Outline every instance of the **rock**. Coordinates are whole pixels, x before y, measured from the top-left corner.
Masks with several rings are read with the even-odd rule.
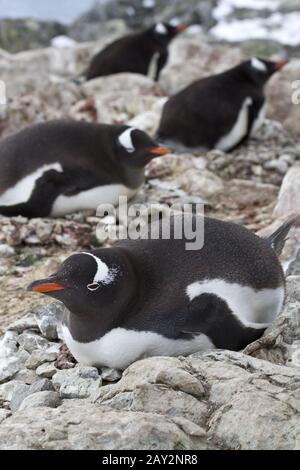
[[[13,413],[17,411],[20,407],[24,400],[28,397],[34,394],[41,392],[45,392],[53,391],[53,387],[52,382],[46,379],[41,379],[43,380],[38,380],[31,385],[17,384],[14,389],[12,394],[10,404],[10,408]]]
[[[10,412],[9,410],[1,409],[0,410],[0,424],[8,417],[12,414]]]
[[[15,255],[15,249],[12,247],[8,245],[4,244],[0,244],[0,258],[9,258]]]
[[[37,392],[26,397],[22,402],[19,409],[21,411],[27,409],[39,407],[56,408],[60,403],[60,398],[58,392],[48,391],[40,391],[42,392]]]
[[[290,168],[285,177],[282,183],[279,194],[276,206],[275,206],[273,214],[276,217],[287,216],[291,214],[295,213],[300,206],[300,165],[295,165]]]
[[[60,345],[58,344],[53,343],[49,348],[45,349],[38,350],[34,350],[28,359],[26,363],[26,367],[29,369],[36,369],[41,365],[46,362],[52,362],[56,360],[58,356],[59,350]]]
[[[0,431],[0,449],[57,449],[111,450],[122,449],[153,450],[178,449],[183,450],[213,448],[211,444],[206,443],[201,429],[197,427],[198,436],[194,429],[189,429],[190,435],[183,430],[183,424],[171,418],[151,413],[138,412],[134,413],[118,411],[103,411],[98,405],[87,403],[82,400],[66,400],[59,408],[53,409],[40,407],[35,409],[33,414],[30,409],[17,412],[13,417],[8,417],[2,424]]]
[[[40,330],[43,335],[50,341],[58,339],[58,327],[61,323],[63,315],[64,307],[61,303],[56,302],[48,305],[42,308],[36,312],[35,316]]]
[[[58,371],[53,377],[53,384],[56,390],[58,390],[62,398],[89,398],[98,392],[102,384],[102,380],[97,369],[94,367],[89,367],[77,365],[75,368],[67,370]]]
[[[161,96],[162,94],[161,90],[158,84],[149,78],[140,74],[126,73],[113,74],[113,78],[109,76],[100,77],[86,82],[81,86],[87,96],[92,96],[97,99],[99,95],[110,93],[110,94],[122,92],[132,93],[133,88],[135,90],[135,94],[139,96]]]
[[[36,369],[36,374],[41,377],[46,378],[52,378],[53,376],[57,371],[56,367],[52,364],[54,363],[45,363],[41,365]]]
[[[298,423],[299,405],[297,399],[300,388],[300,369],[277,365],[241,353],[220,350],[204,353],[198,353],[186,358],[176,358],[160,357],[144,359],[131,365],[118,383],[100,388],[93,404],[83,399],[64,399],[60,407],[53,409],[38,407],[33,414],[27,409],[17,411],[12,417],[7,417],[0,427],[0,449],[33,449],[37,448],[50,449],[144,449],[167,450],[178,449],[185,450],[208,449],[299,449],[299,430]],[[95,368],[86,368],[84,375],[96,377]],[[57,376],[62,380],[62,372]],[[56,382],[60,386],[61,380]]]
[[[22,402],[30,393],[30,386],[25,384],[17,384],[14,388],[11,398],[10,403],[10,408],[13,413],[18,410]]]
[[[122,372],[118,370],[109,368],[102,367],[101,370],[101,377],[103,381],[114,382],[119,380],[122,376]]]
[[[286,161],[282,160],[271,160],[265,164],[265,168],[268,169],[275,170],[279,173],[283,175],[285,175],[288,169],[288,164]]]
[[[26,316],[28,317],[21,318],[21,319],[14,322],[8,327],[8,331],[11,331],[16,332],[20,334],[28,330],[38,330],[38,325],[36,319],[32,316]]]
[[[297,104],[299,95],[299,85],[297,88],[297,84],[299,80],[300,66],[300,60],[295,58],[279,73],[274,76],[266,89],[268,108],[268,116],[281,121],[285,129],[286,129],[294,135],[299,137],[300,133],[298,124],[296,123],[299,122],[300,112],[300,106]]]
[[[26,351],[30,353],[37,349],[42,349],[50,345],[49,344],[49,343],[46,339],[39,335],[31,331],[25,330],[20,336],[19,334],[18,341],[19,345]]]
[[[7,381],[13,377],[18,372],[20,367],[19,362],[17,355],[17,334],[13,331],[7,331],[0,341],[0,384]]]

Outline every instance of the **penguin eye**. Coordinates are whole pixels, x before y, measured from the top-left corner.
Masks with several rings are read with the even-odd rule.
[[[92,283],[88,285],[87,284],[87,289],[93,292],[94,291],[96,291],[100,286],[100,284],[98,283]]]

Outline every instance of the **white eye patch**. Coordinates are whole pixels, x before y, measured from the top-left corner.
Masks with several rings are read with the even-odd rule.
[[[155,27],[155,32],[162,35],[167,35],[168,32],[167,29],[163,23],[158,23]]]
[[[108,266],[99,258],[92,254],[90,253],[84,252],[81,254],[84,254],[92,257],[95,261],[97,265],[97,270],[93,280],[92,280],[91,284],[88,285],[87,288],[92,291],[97,290],[100,286],[100,284],[104,284],[107,285],[111,283],[114,279],[115,275],[115,271],[113,270],[109,270]]]
[[[137,129],[135,128],[130,128],[126,130],[119,136],[119,140],[118,138],[120,144],[128,153],[132,153],[136,150],[133,144],[132,139],[131,133],[135,130]]]
[[[256,69],[260,71],[265,72],[267,71],[267,67],[266,66],[263,62],[256,58],[252,58],[251,61],[251,66]]]

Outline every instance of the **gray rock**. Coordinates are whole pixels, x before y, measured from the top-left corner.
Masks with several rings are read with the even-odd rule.
[[[41,379],[43,380],[38,380],[31,385],[17,384],[14,389],[12,394],[10,404],[10,408],[13,413],[17,411],[20,407],[24,400],[28,397],[39,392],[44,392],[53,391],[53,386],[51,381],[47,379]]]
[[[18,358],[17,353],[17,333],[13,331],[7,331],[0,341],[0,384],[7,381],[13,377],[18,372],[20,367]]]
[[[18,342],[21,347],[29,353],[31,353],[36,349],[42,349],[49,345],[49,342],[43,337],[31,331],[24,331],[18,338]]]
[[[58,356],[59,350],[60,345],[55,343],[46,349],[36,350],[34,350],[26,362],[26,367],[29,369],[36,369],[41,365],[46,362],[52,362],[56,360]]]
[[[275,217],[287,216],[295,212],[300,206],[300,164],[296,164],[290,168],[285,177],[282,183],[279,194],[276,206],[273,213]]]
[[[37,321],[40,330],[43,335],[49,340],[54,340],[58,339],[58,335],[57,330],[58,324],[60,324],[62,319],[64,308],[63,304],[57,303],[52,303],[37,311],[35,317]]]
[[[27,330],[38,330],[38,325],[36,319],[32,316],[28,316],[16,321],[10,325],[9,324],[8,331],[14,331],[20,334]]]
[[[102,367],[101,370],[101,376],[102,380],[110,382],[114,382],[119,380],[122,376],[122,372],[118,370],[109,368],[106,368]]]
[[[32,408],[41,407],[56,408],[60,403],[60,398],[58,393],[53,391],[40,391],[42,392],[37,392],[26,397],[22,402],[19,409],[20,411]]]
[[[18,410],[22,402],[30,393],[30,386],[25,384],[19,384],[14,387],[14,389],[11,398],[10,404],[10,408],[13,413]]]
[[[53,376],[57,371],[56,367],[52,364],[54,363],[44,363],[36,369],[36,374],[41,377],[48,378],[52,378]]]
[[[11,416],[11,414],[9,410],[1,409],[0,410],[0,425],[7,417]]]
[[[275,159],[265,163],[264,167],[267,169],[275,170],[279,173],[283,175],[285,175],[288,169],[288,163],[284,160],[275,160]]]
[[[0,258],[9,258],[15,255],[15,249],[12,247],[6,244],[0,244]]]
[[[97,369],[94,367],[89,367],[76,365],[75,368],[58,371],[53,377],[53,384],[56,390],[58,390],[62,398],[87,398],[93,396],[98,393],[102,384],[102,380]]]

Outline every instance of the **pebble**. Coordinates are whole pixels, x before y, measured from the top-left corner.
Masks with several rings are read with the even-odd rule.
[[[114,382],[119,380],[122,376],[122,375],[121,371],[115,369],[109,368],[101,368],[101,377],[103,381]]]
[[[34,350],[28,359],[25,364],[28,369],[36,369],[41,365],[46,362],[52,362],[56,360],[58,356],[59,350],[59,344],[55,344],[44,350]]]
[[[49,345],[49,342],[43,337],[34,332],[30,331],[24,331],[18,338],[18,342],[21,347],[26,351],[31,354],[35,349],[39,349],[44,348]]]
[[[58,371],[53,377],[53,384],[55,389],[59,391],[61,398],[89,398],[99,391],[102,384],[102,379],[99,375],[98,370],[94,367],[89,367],[76,365],[76,368]]]
[[[64,307],[62,304],[54,302],[42,308],[36,312],[35,317],[39,328],[41,332],[44,337],[51,341],[58,339],[58,325],[61,323],[63,315]]]
[[[7,244],[0,244],[0,258],[9,258],[15,255],[15,249],[11,246]]]
[[[265,169],[274,170],[278,172],[279,174],[284,175],[285,175],[288,169],[288,163],[284,160],[277,160],[273,159],[265,163],[264,167]]]
[[[43,407],[56,408],[60,403],[60,397],[58,393],[53,391],[42,391],[30,395],[25,398],[21,404],[19,408],[19,411],[21,411],[28,408]]]
[[[55,373],[57,372],[57,368],[52,364],[54,363],[45,363],[41,365],[36,369],[36,374],[41,377],[48,378],[52,378]]]

